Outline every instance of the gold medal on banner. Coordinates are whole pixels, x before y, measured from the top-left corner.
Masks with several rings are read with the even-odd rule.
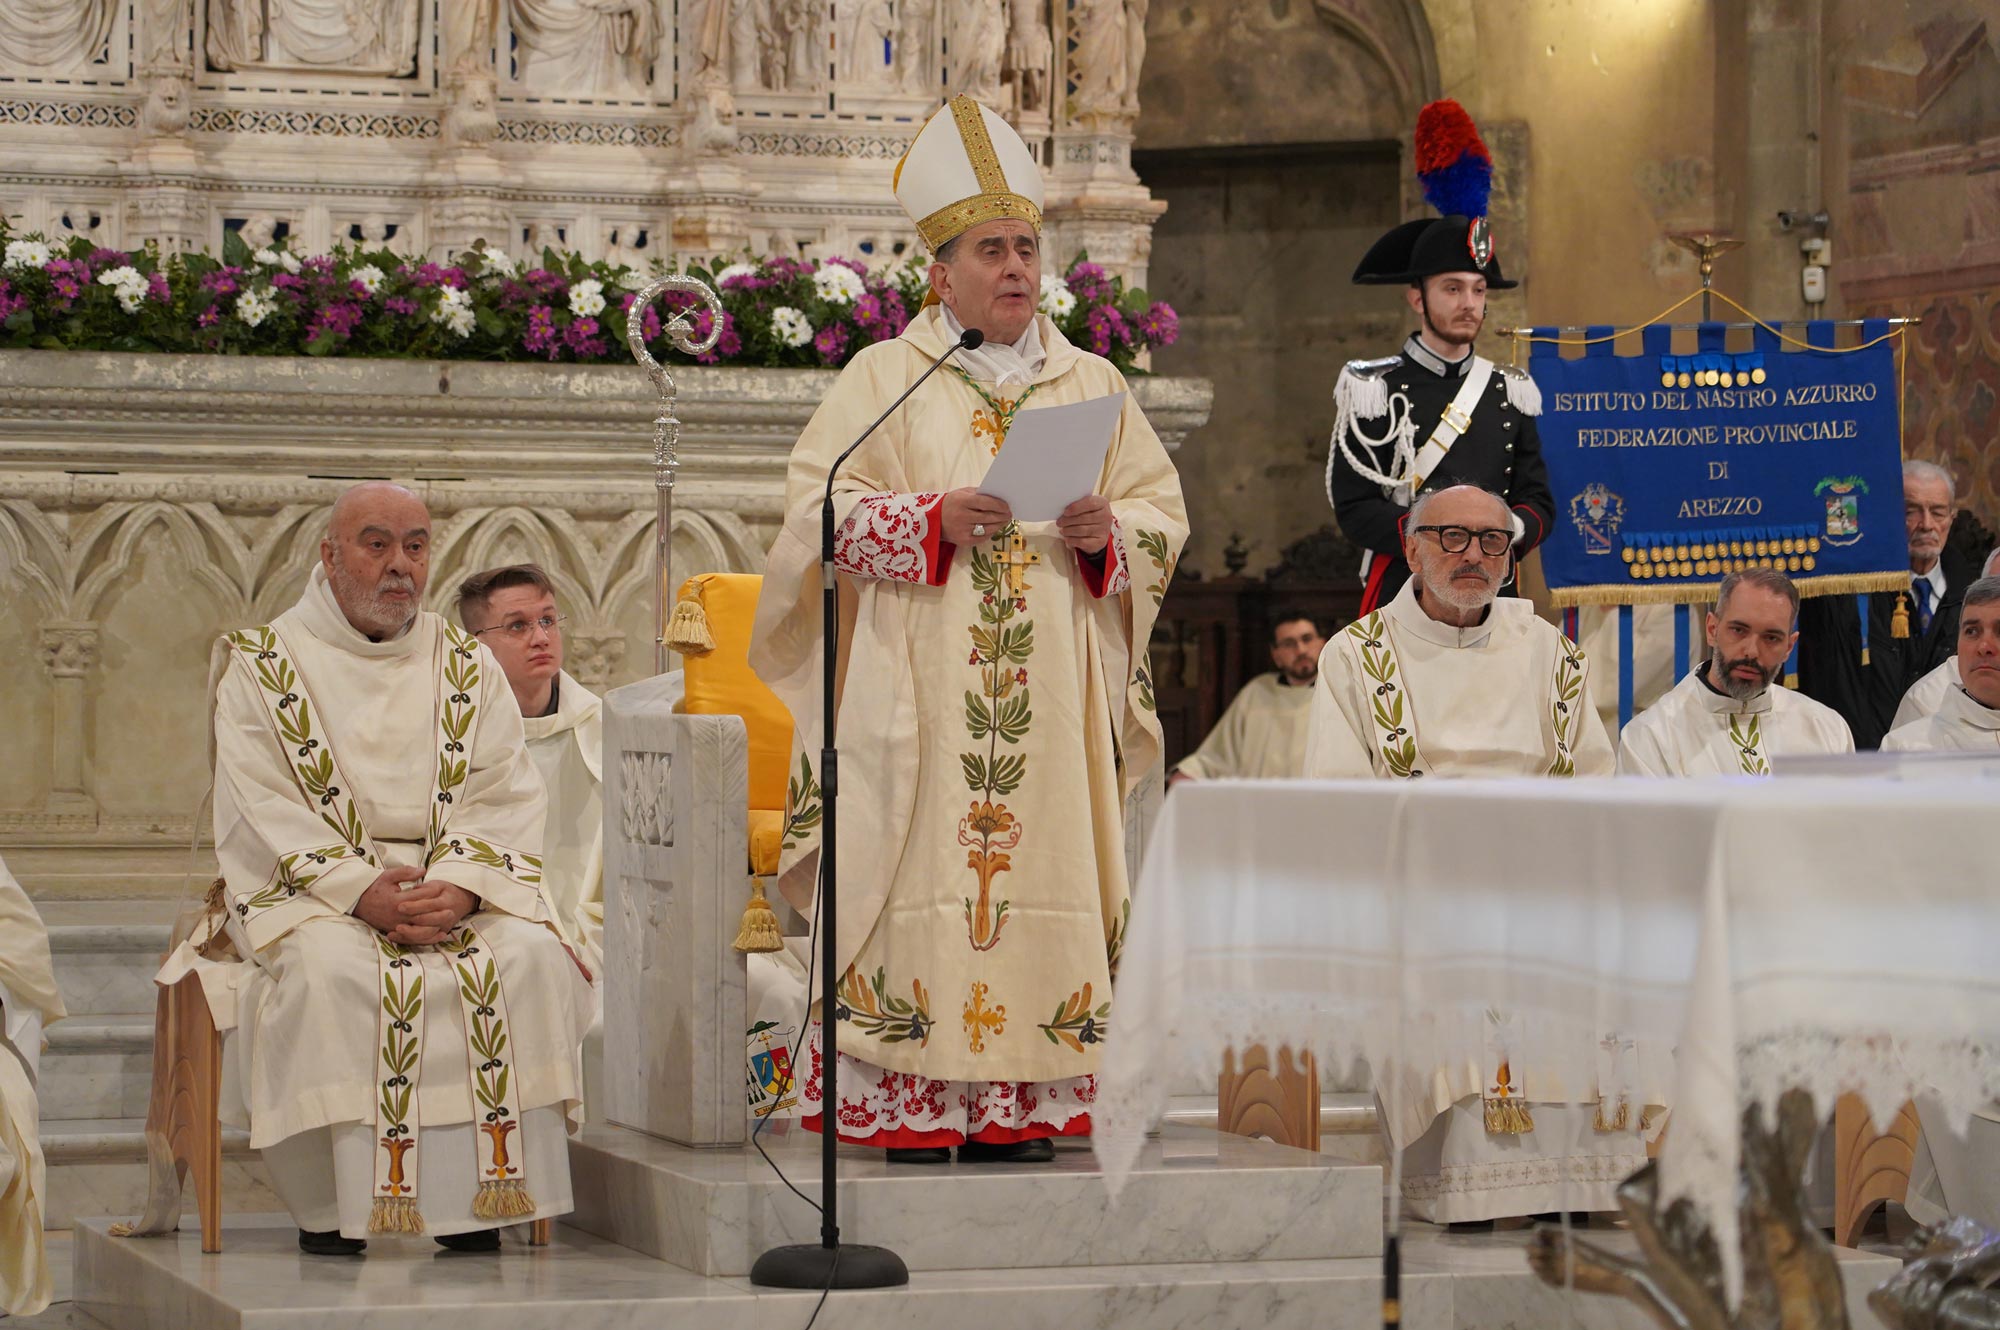
[[[1767,376],[1766,371],[1760,367],[1751,371],[1750,378],[1752,383],[1760,385],[1767,381]]]
[[[1671,388],[1675,386],[1676,379],[1673,372],[1669,371],[1662,373],[1661,380],[1661,386],[1664,388]]]
[[[1807,555],[1801,561],[1804,570],[1809,571],[1813,570],[1816,566],[1816,558],[1811,555]]]

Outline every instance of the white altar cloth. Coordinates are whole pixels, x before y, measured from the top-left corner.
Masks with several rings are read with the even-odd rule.
[[[1397,1148],[1409,1143],[1439,1108],[1437,1076],[1488,1060],[1495,1025],[1537,1100],[1536,1074],[1580,1100],[1602,1068],[1600,1040],[1629,1038],[1641,1054],[1612,1075],[1637,1103],[1662,1082],[1673,1113],[1660,1164],[1668,1196],[1688,1195],[1707,1215],[1737,1285],[1735,1208],[1740,1104],[1772,1101],[1790,1085],[1812,1091],[1824,1113],[1841,1092],[1861,1093],[1882,1125],[1921,1087],[1933,1091],[1960,1132],[1974,1108],[2000,1095],[2000,899],[1990,830],[2000,805],[2000,781],[1970,779],[1964,764],[1940,763],[1938,781],[1905,762],[1894,779],[1406,782],[1221,781],[1181,786],[1166,803],[1137,885],[1093,1119],[1096,1154],[1115,1193],[1178,1072],[1214,1071],[1226,1050],[1259,1043],[1310,1050],[1328,1063],[1368,1058]]]

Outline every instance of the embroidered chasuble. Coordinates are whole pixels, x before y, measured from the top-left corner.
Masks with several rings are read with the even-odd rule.
[[[1722,775],[1768,776],[1775,756],[1854,752],[1853,738],[1844,719],[1830,708],[1783,686],[1768,687],[1754,697],[1740,701],[1715,691],[1704,682],[1712,661],[1687,674],[1669,693],[1623,728],[1617,770],[1624,775],[1671,777]]]
[[[199,972],[225,1043],[224,1115],[247,1125],[299,1227],[361,1237],[370,1232],[460,1232],[560,1213],[570,1207],[564,1119],[580,1098],[578,1048],[591,1014],[591,991],[562,946],[540,883],[545,799],[502,668],[485,646],[429,611],[396,638],[374,643],[349,625],[317,566],[299,603],[268,626],[225,636],[216,695],[214,825],[231,941],[249,961],[223,967],[197,957],[194,939],[171,956],[160,981]],[[382,870],[415,865],[480,897],[481,905],[440,945],[397,947],[348,912]]]
[[[48,1307],[53,1291],[43,1238],[46,1168],[39,1140],[38,1069],[44,1025],[65,1017],[65,1007],[55,983],[46,927],[22,888],[0,860],[0,1315],[33,1315]]]
[[[1314,688],[1311,684],[1287,684],[1278,673],[1266,673],[1247,682],[1198,749],[1180,762],[1175,771],[1197,779],[1297,777],[1303,773],[1305,746]]]
[[[1984,706],[1957,684],[1947,690],[1932,715],[1892,731],[1881,745],[1884,751],[1959,751],[2000,752],[2000,711]]]
[[[548,802],[543,845],[542,893],[555,920],[578,949],[593,974],[602,976],[603,895],[602,890],[603,854],[601,776],[602,731],[600,699],[564,671],[555,685],[557,708],[552,715],[523,718],[527,751],[545,786]]]
[[[1179,483],[1162,444],[1128,397],[1097,489],[1113,506],[1111,542],[1096,560],[1069,550],[1049,522],[999,530],[966,549],[944,541],[939,511],[945,491],[979,484],[1017,410],[1076,402],[1125,390],[1110,363],[1076,349],[1043,317],[1037,329],[1046,358],[1031,383],[1000,386],[941,369],[855,453],[835,486],[841,592],[839,1019],[842,1136],[882,1146],[920,1146],[1084,1131],[1128,907],[1123,803],[1162,749],[1144,648],[1187,530]],[[763,583],[750,662],[790,709],[797,725],[780,887],[797,909],[812,908],[818,847],[820,717],[819,506],[830,461],[944,349],[941,308],[921,312],[899,339],[865,349],[841,374],[792,453],[785,520]],[[816,1066],[807,1079],[807,1122],[818,1112]]]
[[[1585,654],[1535,614],[1525,599],[1497,598],[1482,623],[1463,630],[1434,621],[1423,611],[1412,580],[1387,605],[1335,634],[1322,653],[1308,740],[1305,775],[1320,779],[1435,775],[1484,777],[1612,774],[1614,752],[1590,698]]]
[[[1959,688],[1962,684],[1955,655],[1913,683],[1905,693],[1897,708],[1890,729],[1894,731],[1931,716],[1942,704],[1948,692]]]

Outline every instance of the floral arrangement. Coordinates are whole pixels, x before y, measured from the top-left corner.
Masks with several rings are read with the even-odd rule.
[[[411,261],[388,250],[338,247],[329,255],[297,256],[281,242],[253,251],[232,231],[220,259],[204,253],[161,255],[152,247],[131,253],[13,233],[0,218],[0,348],[518,361],[625,362],[624,324],[637,290],[666,267],[656,260],[650,273],[545,249],[533,267],[482,244],[448,265]],[[722,334],[702,363],[770,367],[839,367],[865,346],[897,336],[921,307],[928,287],[926,268],[917,257],[872,266],[850,259],[744,258],[689,265],[688,271],[716,288],[725,313]],[[1071,341],[1134,373],[1134,357],[1178,338],[1176,313],[1079,255],[1064,277],[1044,277],[1039,306]],[[692,297],[670,292],[643,315],[647,344],[663,354],[662,309],[693,309],[697,336],[705,339],[713,316]]]

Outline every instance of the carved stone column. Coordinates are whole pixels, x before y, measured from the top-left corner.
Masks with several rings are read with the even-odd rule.
[[[1138,110],[1136,90],[1144,54],[1143,37],[1135,45],[1127,29],[1142,31],[1146,5],[1137,0],[1057,0],[1058,50],[1069,52],[1058,62],[1066,83],[1076,90],[1066,101],[1054,131],[1046,217],[1062,264],[1080,249],[1133,286],[1146,284],[1152,227],[1167,205],[1153,199],[1132,168],[1131,153]],[[1092,38],[1108,26],[1126,35],[1103,41]]]
[[[125,239],[133,248],[155,240],[164,253],[194,250],[208,245],[208,205],[194,187],[199,159],[186,135],[194,94],[192,0],[145,0],[139,7],[138,76],[147,96],[139,117],[142,136],[123,166],[131,181],[126,191]]]
[[[510,252],[515,246],[511,216],[501,197],[509,173],[488,147],[498,135],[498,77],[493,61],[497,14],[495,0],[461,0],[445,7],[442,17],[445,106],[442,119],[443,160],[441,174],[452,182],[452,189],[433,205],[430,246],[433,258],[443,262],[481,241]]]
[[[90,791],[91,775],[88,749],[86,685],[98,662],[98,626],[95,622],[51,621],[42,625],[39,644],[43,662],[53,680],[52,782],[48,803],[51,812],[70,814],[95,814],[96,804]]]

